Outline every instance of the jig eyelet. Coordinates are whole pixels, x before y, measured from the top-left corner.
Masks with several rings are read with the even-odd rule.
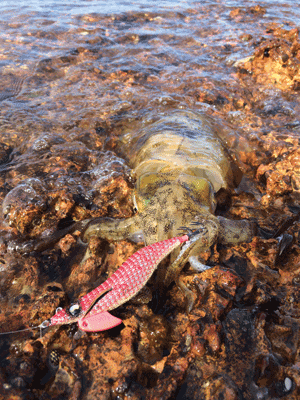
[[[39,327],[43,329],[48,327],[51,326],[51,319],[46,319],[48,320],[43,321],[40,325]]]

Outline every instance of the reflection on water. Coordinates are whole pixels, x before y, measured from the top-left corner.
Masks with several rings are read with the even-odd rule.
[[[49,0],[45,1],[35,0],[19,0],[15,5],[10,1],[4,1],[1,2],[0,8],[6,13],[15,13],[42,12],[51,13],[54,17],[59,13],[67,13],[70,15],[74,15],[95,13],[110,14],[115,13],[117,14],[130,11],[155,11],[167,9],[173,9],[182,10],[197,4],[197,1],[189,0],[184,1],[166,0],[159,1],[147,0],[130,1],[128,0],[116,0],[108,2],[104,0],[69,0],[64,2]],[[60,17],[64,18],[62,14]]]

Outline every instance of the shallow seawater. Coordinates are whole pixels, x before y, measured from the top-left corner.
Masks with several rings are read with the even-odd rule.
[[[259,2],[266,10],[265,14],[248,11],[258,3],[252,2],[243,3],[242,9],[247,10],[241,19],[230,18],[230,13],[240,2],[211,1],[198,2],[120,2],[107,7],[107,2],[92,1],[46,2],[20,2],[15,6],[8,2],[1,3],[0,32],[1,113],[0,118],[2,139],[10,142],[16,151],[23,141],[31,142],[45,132],[66,135],[98,130],[106,124],[123,123],[126,119],[137,118],[153,110],[183,107],[201,108],[203,103],[222,109],[223,96],[217,94],[225,89],[228,97],[234,96],[238,83],[233,65],[237,60],[249,56],[254,50],[242,35],[266,36],[270,24],[277,23],[288,29],[293,28],[300,19],[299,10],[290,2]]]
[[[0,126],[2,143],[9,146],[10,160],[28,170],[28,158],[34,159],[36,153],[32,152],[32,144],[45,135],[55,134],[70,142],[76,141],[80,135],[90,134],[88,148],[112,148],[108,145],[118,133],[135,129],[134,121],[171,109],[186,108],[219,114],[243,130],[244,135],[251,134],[247,119],[243,125],[243,114],[240,103],[247,99],[251,105],[257,105],[252,115],[261,119],[255,124],[263,124],[264,132],[270,131],[270,124],[276,124],[276,118],[272,120],[268,117],[273,106],[280,107],[284,123],[297,126],[299,106],[297,93],[281,94],[275,87],[261,91],[259,101],[254,99],[256,87],[242,85],[236,73],[235,63],[251,55],[262,38],[267,38],[276,23],[286,30],[296,27],[300,17],[299,10],[293,6],[293,2],[260,2],[261,10],[255,10],[256,2],[244,2],[241,8],[239,2],[212,1],[196,2],[132,2],[109,3],[102,1],[69,1],[62,4],[57,2],[21,1],[15,5],[10,2],[2,2],[0,6],[0,50]],[[243,12],[235,18],[230,14],[238,7]],[[267,109],[262,119],[256,114]],[[36,177],[36,172],[21,177]],[[280,130],[284,124],[279,120]],[[10,183],[7,175],[6,184]]]
[[[38,324],[54,313],[55,308],[86,291],[107,275],[98,273],[99,264],[107,266],[125,257],[126,252],[120,243],[118,256],[110,254],[107,243],[102,245],[99,263],[88,265],[81,272],[80,263],[86,248],[84,242],[75,247],[76,238],[80,242],[80,234],[70,230],[75,221],[79,232],[85,226],[78,221],[101,217],[126,218],[132,216],[134,207],[130,199],[134,184],[130,175],[128,151],[120,146],[119,137],[128,138],[150,122],[160,113],[166,114],[177,109],[206,113],[228,129],[222,139],[251,182],[255,181],[257,166],[279,159],[288,146],[297,147],[300,133],[300,111],[299,90],[282,90],[275,84],[262,85],[238,67],[263,43],[271,40],[279,29],[290,31],[300,26],[300,8],[291,0],[242,1],[208,0],[200,1],[120,1],[74,0],[58,1],[21,0],[0,2],[0,211],[0,331],[19,329],[29,323]],[[0,367],[2,371],[11,363],[10,370],[24,381],[8,381],[7,389],[25,390],[34,388],[36,399],[52,380],[46,380],[46,351],[28,346],[24,356],[31,366],[27,376],[17,353],[0,350]],[[249,217],[250,209],[256,207],[263,194],[251,183],[245,192],[258,202],[236,213],[237,218]],[[65,331],[60,343],[65,356],[74,350]],[[269,173],[258,175],[261,192]],[[49,353],[52,343],[49,334],[42,344]],[[263,211],[269,218],[268,222],[276,219],[280,213],[277,208],[273,217],[269,211]],[[295,189],[300,190],[300,180],[293,177]],[[42,373],[31,367],[40,363]],[[6,337],[5,345],[16,339]],[[300,166],[298,160],[293,159],[294,165]],[[32,381],[46,382],[35,385]]]

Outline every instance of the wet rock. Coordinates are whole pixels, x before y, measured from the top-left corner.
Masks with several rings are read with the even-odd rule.
[[[161,316],[156,316],[152,315],[147,318],[142,320],[139,326],[139,337],[137,352],[138,357],[144,362],[148,364],[154,364],[158,361],[162,359],[168,352],[168,328],[166,320]]]
[[[76,365],[76,361],[73,356],[65,355],[61,355],[59,359],[59,363],[55,377],[53,382],[47,392],[54,399],[58,399],[62,397],[66,399],[75,400],[80,398],[81,389],[82,387],[81,378],[78,372],[78,369]]]
[[[264,199],[262,199],[262,202],[267,205],[273,202],[279,196],[290,193],[294,191],[298,191],[300,187],[299,177],[300,159],[300,153],[298,149],[291,152],[284,157],[279,161],[275,161],[269,164],[260,166],[257,171],[257,178],[262,180],[262,176],[266,181],[266,189],[267,193]]]
[[[87,218],[102,216],[109,214],[114,217],[130,216],[132,212],[132,205],[127,200],[131,192],[130,171],[123,161],[111,152],[103,152],[88,149],[83,143],[77,142],[69,143],[60,137],[45,135],[32,142],[24,149],[24,153],[20,155],[15,154],[13,160],[14,170],[8,172],[12,188],[5,196],[2,207],[6,223],[11,227],[16,228],[19,233],[34,238],[41,238],[45,242],[52,242],[53,231],[59,230],[61,226]],[[30,177],[35,175],[39,176],[43,172],[44,180]],[[22,174],[16,175],[18,168],[22,168]],[[33,244],[31,252],[38,244]],[[26,168],[21,167],[26,162]]]
[[[244,62],[238,64],[240,70],[247,71],[259,84],[266,85],[271,84],[283,90],[300,90],[300,71],[299,67],[300,53],[299,32],[297,28],[292,29],[288,31],[281,28],[277,28],[268,32],[273,34],[276,38],[263,40],[259,47],[254,51],[254,56]]]
[[[226,356],[227,360],[226,365],[227,373],[236,384],[241,388],[243,392],[248,393],[253,381],[255,361],[256,338],[255,323],[255,319],[253,314],[247,310],[234,309],[229,312],[223,325],[224,326],[225,340]]]
[[[285,369],[281,367],[278,359],[272,355],[267,355],[264,357],[262,356],[257,358],[255,370],[255,380],[256,386],[255,386],[257,395],[265,394],[263,398],[272,398],[270,399],[284,398],[287,396],[292,399],[297,398],[297,394],[295,390],[294,380],[291,373],[290,375]]]
[[[249,19],[254,16],[261,16],[265,14],[266,12],[266,8],[258,4],[256,6],[245,8],[241,8],[243,7],[233,9],[230,13],[230,17],[236,19],[240,21],[244,21],[245,19]]]
[[[38,224],[43,212],[46,208],[46,191],[44,186],[40,180],[36,178],[31,178],[22,182],[7,194],[3,202],[2,208],[6,221],[9,225],[17,228],[19,232],[23,234],[33,228],[34,224]]]
[[[59,283],[53,283],[52,284],[45,286],[44,290],[41,295],[37,297],[31,309],[30,321],[35,325],[39,325],[42,322],[47,319],[51,316],[55,314],[55,311],[57,307],[61,306],[66,303],[66,294],[62,287]]]
[[[10,153],[11,153],[12,149],[10,146],[4,143],[0,143],[0,165],[5,163],[8,162]]]
[[[96,342],[89,347],[86,360],[91,382],[86,394],[86,399],[109,399],[112,387],[116,390],[117,386],[121,390],[120,384],[126,380],[135,381],[138,374],[140,363],[135,357],[133,344],[136,339],[137,322],[133,317],[131,319],[124,321],[126,326],[118,337],[114,339],[106,334],[100,336]],[[127,386],[122,388],[125,390]]]
[[[207,281],[203,288],[204,292],[200,298],[199,305],[200,309],[204,311],[210,315],[214,321],[219,321],[223,313],[230,304],[235,294],[238,287],[241,283],[241,279],[235,274],[230,271],[220,268],[216,267],[206,271],[200,275],[202,281]]]
[[[290,326],[285,326],[273,324],[269,324],[266,329],[266,334],[272,344],[273,349],[275,352],[280,354],[283,358],[287,360],[292,364],[294,363],[298,346],[298,339],[297,339],[299,332],[299,325],[295,322]],[[285,324],[287,325],[287,320]]]
[[[38,269],[38,264],[35,259],[30,257],[26,258],[13,258],[8,256],[4,258],[4,261],[2,270],[0,273],[0,280],[2,291],[0,302],[1,315],[0,320],[1,332],[20,329],[24,327],[24,324],[30,323],[28,313],[30,308],[38,286],[38,278],[39,274]]]
[[[214,377],[207,379],[203,380],[201,374],[201,363],[195,363],[190,365],[187,375],[187,377],[181,387],[176,397],[176,400],[196,400],[201,398],[205,398],[207,400],[221,399],[232,400],[239,400],[239,391],[237,386],[232,381],[229,376],[225,375]]]
[[[148,398],[155,398],[168,399],[172,397],[175,393],[180,384],[183,380],[187,370],[188,366],[188,362],[186,357],[179,356],[178,349],[172,351],[167,360],[161,373],[157,379],[156,386],[149,390],[147,394]]]
[[[59,241],[58,245],[61,250],[64,254],[69,254],[71,249],[74,248],[76,243],[76,239],[71,234],[67,234],[64,238]]]
[[[221,341],[220,338],[219,334],[220,330],[220,324],[214,324],[210,325],[206,325],[203,334],[203,338],[207,341],[208,345],[212,352],[216,352],[220,350]]]

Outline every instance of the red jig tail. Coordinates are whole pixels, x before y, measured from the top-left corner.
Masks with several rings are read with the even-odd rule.
[[[84,317],[86,318],[78,320],[78,325],[81,330],[87,332],[95,332],[104,331],[113,328],[122,323],[122,320],[114,316],[107,312],[104,312],[90,316]]]

